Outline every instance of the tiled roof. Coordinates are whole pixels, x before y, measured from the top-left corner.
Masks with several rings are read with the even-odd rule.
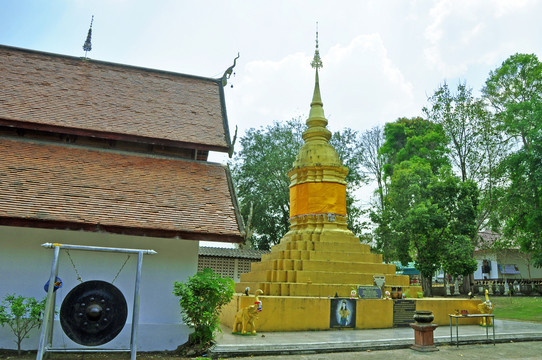
[[[156,156],[146,156],[24,140],[0,138],[0,152],[2,156],[0,163],[0,224],[4,225],[103,231],[128,234],[191,239],[238,242],[242,240],[236,209],[232,200],[229,173],[224,165]]]
[[[501,234],[490,231],[482,231],[478,233],[478,242],[475,248],[475,251],[493,250],[493,248],[496,242],[508,242]],[[510,241],[511,248],[515,249],[519,249],[519,246],[513,245]]]
[[[0,124],[72,134],[79,134],[118,139],[228,152],[230,144],[223,90],[220,79],[212,79],[116,64],[8,47],[0,45]]]
[[[199,256],[205,256],[222,257],[237,258],[260,259],[263,254],[270,253],[266,250],[246,249],[228,248],[206,247],[199,247]]]

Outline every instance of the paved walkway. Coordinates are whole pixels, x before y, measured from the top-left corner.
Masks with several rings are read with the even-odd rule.
[[[388,360],[392,359],[409,360],[430,360],[434,359],[445,360],[457,360],[461,359],[468,360],[507,360],[512,359],[533,360],[542,358],[542,341],[537,342],[499,343],[495,346],[491,345],[463,345],[458,348],[454,346],[439,346],[439,352],[423,353],[407,349],[355,352],[328,353],[316,354],[281,355],[269,356],[256,356],[248,358],[233,358],[229,360],[324,360]]]
[[[449,353],[451,357],[456,359],[460,356],[470,359],[483,349],[485,354],[484,359],[498,358],[502,359],[515,358],[515,354],[520,354],[522,358],[529,358],[528,353],[520,353],[518,348],[507,349],[512,345],[538,349],[533,358],[542,358],[542,324],[512,321],[495,320],[495,338],[498,345],[493,346],[493,337],[492,328],[489,328],[489,345],[486,336],[486,329],[477,325],[459,325],[459,339],[460,347],[456,347],[456,336],[455,321],[453,328],[453,342],[450,338],[450,326],[439,326],[434,332],[434,342],[441,350],[437,353],[422,353],[411,350],[410,346],[414,343],[414,331],[410,327],[367,330],[342,330],[295,332],[273,332],[259,333],[255,336],[245,336],[233,335],[227,327],[217,338],[217,343],[211,351],[211,356],[224,358],[228,357],[259,356],[263,359],[272,354],[275,359],[288,355],[297,354],[296,358],[309,359],[344,359],[353,358],[354,354],[344,354],[350,352],[367,354],[384,355],[380,350],[391,350],[401,352],[400,359],[442,358],[446,359],[445,353]],[[536,341],[536,343],[509,344],[526,341]],[[460,355],[468,351],[474,351],[469,355]],[[511,354],[500,354],[501,350]]]

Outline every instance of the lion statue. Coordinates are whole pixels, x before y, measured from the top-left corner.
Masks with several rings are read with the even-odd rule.
[[[255,319],[256,321],[258,313],[262,311],[262,303],[259,299],[259,295],[264,293],[259,288],[255,293],[255,300],[254,304],[246,307],[239,310],[235,317],[235,320],[233,326],[233,333],[237,333],[246,334],[250,325],[251,334],[256,334]]]

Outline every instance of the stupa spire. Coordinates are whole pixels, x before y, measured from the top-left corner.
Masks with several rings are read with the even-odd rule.
[[[306,141],[315,140],[321,140],[328,141],[332,135],[326,128],[327,123],[324,113],[319,84],[319,75],[318,70],[324,66],[319,52],[318,33],[318,22],[317,24],[315,53],[311,65],[315,70],[315,83],[314,90],[309,117],[306,122],[308,129],[303,135],[303,139]]]
[[[343,166],[337,152],[330,144],[331,132],[326,128],[328,123],[324,113],[319,84],[319,69],[323,66],[319,51],[317,30],[316,35],[316,48],[311,65],[315,70],[315,80],[313,97],[310,106],[309,116],[306,122],[307,128],[302,135],[304,142],[293,164],[293,169],[287,174],[290,178],[290,203],[291,231],[304,231],[309,228],[298,229],[297,223],[308,216],[341,216],[346,220],[346,182],[347,168]]]
[[[317,22],[316,37],[316,44],[314,57],[312,63],[311,61],[311,66],[316,69],[317,72],[318,70],[318,69],[323,67],[323,64],[319,53],[318,40],[318,24]]]

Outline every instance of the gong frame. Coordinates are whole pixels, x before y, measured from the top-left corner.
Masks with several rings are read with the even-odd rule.
[[[44,310],[42,327],[36,359],[42,360],[45,354],[49,352],[125,352],[129,351],[131,355],[131,360],[135,360],[137,352],[137,331],[139,319],[140,291],[141,273],[142,267],[143,255],[152,255],[158,252],[151,250],[116,248],[76,245],[72,245],[56,243],[45,243],[40,246],[54,250],[53,258],[49,280],[49,284],[53,284],[58,274],[60,249],[119,253],[138,254],[138,260],[136,270],[134,292],[131,333],[130,340],[130,347],[126,349],[112,349],[94,348],[90,349],[80,348],[52,348],[54,316],[55,303],[56,299],[56,292],[54,292],[54,286],[49,286],[48,289],[45,310]]]

